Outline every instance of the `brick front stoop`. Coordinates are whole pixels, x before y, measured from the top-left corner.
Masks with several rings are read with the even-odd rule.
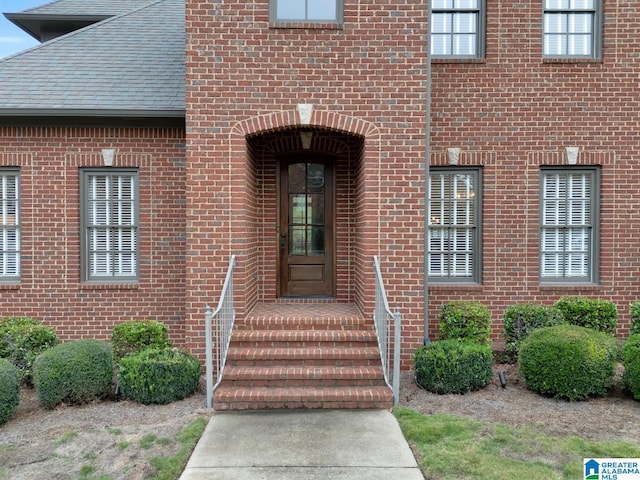
[[[327,408],[340,409],[391,408],[393,404],[392,392],[385,383],[372,319],[367,321],[354,306],[338,304],[267,304],[258,306],[233,333],[223,380],[214,395],[214,409],[219,410],[241,410]]]

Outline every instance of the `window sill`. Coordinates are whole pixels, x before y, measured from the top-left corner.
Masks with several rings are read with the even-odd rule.
[[[544,65],[545,64],[602,64],[603,62],[602,58],[584,57],[543,57],[542,61]]]
[[[480,291],[484,289],[483,285],[479,283],[473,283],[451,282],[446,282],[436,283],[435,284],[433,280],[429,280],[429,289],[454,289],[461,290],[459,289],[469,290],[476,291],[474,290]]]
[[[467,58],[445,57],[431,57],[431,64],[486,64],[486,58]]]
[[[595,291],[600,290],[604,287],[602,285],[591,283],[540,283],[539,286],[540,290],[558,290],[562,291],[571,290],[591,290]]]
[[[299,21],[272,21],[268,23],[270,29],[298,29],[321,30],[343,30],[343,24],[336,22],[321,22]]]
[[[98,282],[85,282],[80,285],[80,290],[135,290],[140,288],[139,283],[131,282],[114,283]]]

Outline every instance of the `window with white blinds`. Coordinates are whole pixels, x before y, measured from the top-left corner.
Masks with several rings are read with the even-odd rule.
[[[601,0],[544,0],[543,25],[543,55],[549,57],[582,57],[591,58],[600,56]]]
[[[13,281],[19,279],[20,275],[20,214],[19,210],[20,206],[19,191],[19,171],[3,169],[0,172],[1,216],[1,227],[0,274],[0,281]]]
[[[86,170],[82,172],[83,242],[83,264],[84,280],[89,281],[96,280],[103,281],[136,280],[138,275],[138,180],[136,171],[92,171]]]
[[[430,173],[428,219],[429,217],[429,236],[428,259],[429,275],[433,280],[480,283],[480,201],[479,197],[480,187],[480,169],[460,169],[451,170],[440,170],[432,169]]]
[[[484,0],[432,0],[431,29],[431,56],[439,57],[481,58],[484,54],[484,33],[485,25]]]
[[[542,170],[540,256],[540,276],[542,281],[561,282],[596,282],[596,260],[595,256],[597,232],[597,170],[572,171],[560,170]]]

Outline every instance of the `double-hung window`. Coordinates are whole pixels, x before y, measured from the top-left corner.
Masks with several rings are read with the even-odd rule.
[[[485,16],[485,0],[432,0],[431,27],[431,56],[438,58],[484,58]]]
[[[598,169],[556,169],[548,168],[541,171],[541,216],[540,239],[540,276],[542,282],[561,283],[595,283],[597,279],[598,199]]]
[[[0,172],[0,191],[1,207],[0,217],[1,221],[0,228],[0,281],[17,281],[20,277],[20,222],[19,181],[19,171],[12,169],[2,169]]]
[[[548,57],[573,58],[571,57],[596,58],[601,57],[602,29],[602,0],[543,0],[543,56]]]
[[[297,22],[319,22],[342,23],[343,19],[343,0],[270,0],[270,17],[271,21],[281,21],[286,22],[290,21]]]
[[[134,170],[98,170],[89,169],[81,171],[82,259],[83,281],[134,281],[138,279],[139,218],[138,173]]]
[[[481,275],[480,260],[481,256],[480,207],[481,201],[480,197],[481,171],[476,168],[434,169],[430,171],[428,216],[429,222],[428,265],[429,277],[436,282],[480,283]]]

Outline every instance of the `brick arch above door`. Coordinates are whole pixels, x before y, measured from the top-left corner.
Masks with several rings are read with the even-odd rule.
[[[332,111],[313,108],[307,113],[301,113],[300,107],[289,110],[280,111],[248,117],[236,123],[231,130],[232,139],[243,139],[247,136],[259,133],[286,128],[299,127],[324,128],[361,136],[366,138],[368,142],[379,142],[380,134],[378,127],[372,122],[356,117]]]

